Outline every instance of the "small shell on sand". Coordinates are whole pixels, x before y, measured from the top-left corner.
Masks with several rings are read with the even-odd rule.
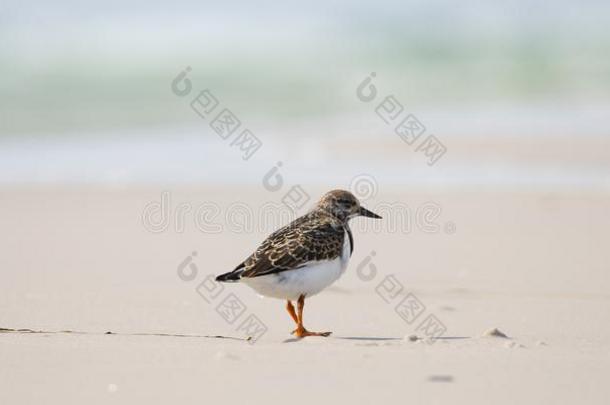
[[[509,338],[508,336],[497,328],[491,328],[484,332],[482,336],[485,337],[494,337],[505,338]]]
[[[437,382],[450,383],[454,381],[454,377],[450,375],[430,375],[432,376],[428,376],[427,380],[431,382]]]

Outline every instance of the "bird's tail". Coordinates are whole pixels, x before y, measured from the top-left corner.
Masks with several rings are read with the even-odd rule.
[[[237,269],[230,272],[222,274],[216,277],[215,280],[218,282],[235,282],[239,281],[243,272],[243,269]]]

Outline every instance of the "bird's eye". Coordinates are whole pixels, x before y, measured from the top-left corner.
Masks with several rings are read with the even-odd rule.
[[[348,205],[350,204],[350,201],[345,199],[340,199],[337,201],[341,204]]]

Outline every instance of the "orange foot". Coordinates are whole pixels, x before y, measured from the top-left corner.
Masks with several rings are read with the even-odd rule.
[[[290,333],[293,334],[299,338],[303,338],[309,336],[318,336],[327,337],[333,332],[312,332],[308,331],[303,327],[296,327],[298,328],[294,330]]]

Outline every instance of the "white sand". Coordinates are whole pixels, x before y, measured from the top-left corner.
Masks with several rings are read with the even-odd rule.
[[[607,234],[610,227],[610,196],[602,194],[512,193],[389,194],[378,195],[378,201],[404,201],[414,207],[430,199],[444,206],[440,222],[452,221],[457,226],[455,234],[427,234],[414,229],[410,234],[355,231],[355,251],[347,274],[333,288],[306,302],[305,325],[312,330],[333,330],[332,337],[290,341],[293,326],[280,301],[259,298],[245,286],[227,285],[222,296],[232,291],[269,329],[253,346],[244,340],[153,335],[162,334],[243,336],[235,330],[240,320],[229,326],[194,290],[205,274],[230,270],[265,236],[256,232],[204,234],[188,222],[183,232],[149,233],[141,224],[140,215],[147,202],[159,198],[161,190],[104,190],[81,188],[41,190],[13,189],[0,191],[0,246],[0,327],[50,331],[73,330],[87,334],[0,333],[0,404],[212,403],[458,403],[603,404],[608,402],[610,365],[610,252]],[[431,344],[427,339],[407,340],[403,337],[423,334],[400,318],[374,291],[381,280],[392,273],[405,287],[404,293],[413,293],[426,307],[425,316],[432,313],[447,327],[445,338]],[[225,206],[247,195],[255,206],[278,197],[260,190],[172,189],[173,204],[214,200]],[[194,250],[199,277],[191,283],[178,278],[175,268]],[[367,283],[356,276],[356,268],[374,249],[377,278]],[[511,340],[480,336],[492,326],[509,335]]]

